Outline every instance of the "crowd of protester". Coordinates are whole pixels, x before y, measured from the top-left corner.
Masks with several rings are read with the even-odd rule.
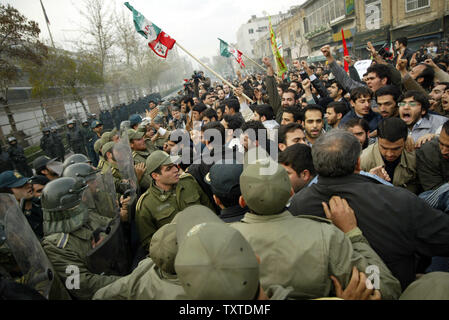
[[[177,95],[164,101],[150,101],[123,121],[116,121],[106,129],[104,119],[93,118],[85,123],[86,132],[82,133],[75,121],[68,121],[67,140],[73,155],[67,157],[49,128],[44,129],[42,148],[46,154],[33,162],[34,172],[19,169],[16,163],[0,174],[0,192],[13,195],[42,246],[56,273],[49,298],[58,299],[308,299],[328,298],[376,300],[383,299],[448,299],[449,257],[449,50],[446,42],[430,43],[415,52],[407,47],[407,38],[396,39],[394,52],[377,52],[371,43],[366,44],[373,63],[360,76],[354,65],[357,59],[349,56],[340,61],[334,57],[329,46],[320,48],[326,62],[318,65],[296,60],[283,78],[278,77],[269,58],[263,58],[264,72],[252,74],[238,74],[227,82],[213,82],[201,72],[195,72]],[[113,238],[110,228],[119,225],[123,250],[110,255],[113,262],[105,269],[88,259],[92,250]],[[1,245],[0,259],[11,275],[20,276],[5,242]],[[81,275],[79,288],[72,289],[62,286],[70,279],[65,269],[70,265],[78,266]],[[113,181],[113,194],[92,182],[107,176]],[[17,142],[11,139],[8,154],[13,159]]]

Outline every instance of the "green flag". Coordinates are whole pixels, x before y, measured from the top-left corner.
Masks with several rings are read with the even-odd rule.
[[[219,38],[218,38],[220,42],[220,55],[225,57],[229,57],[233,55],[229,52],[229,47],[228,43],[227,43]]]
[[[149,40],[149,42],[153,41],[157,39],[159,34],[162,30],[150,21],[145,18],[141,13],[136,10],[127,2],[123,3],[128,7],[128,9],[132,11],[134,24],[137,32]]]

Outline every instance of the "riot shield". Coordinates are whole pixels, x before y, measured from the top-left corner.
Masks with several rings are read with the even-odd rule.
[[[94,179],[89,179],[87,182],[88,188],[84,192],[81,200],[85,203],[89,210],[92,210],[104,217],[113,218],[119,216],[119,212],[118,199],[116,192],[113,178],[110,169],[104,173],[97,172]]]
[[[123,184],[127,185],[123,188],[127,191],[124,193],[124,197],[130,196],[131,198],[129,203],[133,203],[136,198],[138,191],[139,193],[138,187],[139,187],[137,178],[134,167],[134,162],[131,149],[129,143],[128,135],[125,129],[121,134],[119,142],[114,145],[113,150],[113,154],[117,164],[120,174],[123,179]]]
[[[20,209],[16,200],[12,194],[0,194],[0,222],[4,227],[4,231],[6,238],[6,242],[12,253],[23,275],[24,283],[33,288],[48,299],[54,276],[54,272],[52,266],[38,240],[21,210]]]
[[[108,234],[101,243],[87,253],[86,259],[88,268],[91,272],[99,274],[116,275],[123,276],[129,274],[131,270],[131,256],[129,248],[126,241],[120,221],[120,217],[116,217],[103,229],[98,229],[94,231],[94,237],[101,232]]]

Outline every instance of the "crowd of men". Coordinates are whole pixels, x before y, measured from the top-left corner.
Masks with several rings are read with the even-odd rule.
[[[326,64],[310,65],[305,61],[295,61],[285,78],[278,78],[268,57],[263,59],[265,72],[243,76],[239,70],[233,82],[214,83],[201,72],[195,73],[177,96],[163,101],[153,101],[106,129],[104,118],[83,123],[86,133],[73,120],[67,123],[67,141],[73,154],[67,158],[51,128],[45,129],[41,146],[46,154],[33,162],[34,173],[13,167],[0,174],[0,191],[14,198],[44,250],[55,275],[45,299],[305,299],[332,298],[370,300],[389,299],[449,299],[449,55],[448,43],[429,44],[414,52],[407,47],[407,38],[396,39],[394,53],[379,52],[368,42],[372,63],[361,78],[354,66],[355,57],[344,57],[349,71],[333,55],[329,45],[321,48]],[[19,285],[11,279],[20,279],[21,297],[37,295],[34,289],[27,285],[25,271],[17,267],[14,251],[4,238],[0,253],[2,281],[9,281],[2,293],[6,297]],[[67,268],[73,266],[79,271],[78,285],[67,286],[74,279]]]

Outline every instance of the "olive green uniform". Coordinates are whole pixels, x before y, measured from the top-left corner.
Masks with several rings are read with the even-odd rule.
[[[89,220],[81,228],[69,233],[55,233],[45,236],[42,242],[43,247],[54,268],[55,271],[64,283],[70,283],[72,280],[67,278],[74,275],[67,267],[74,266],[79,269],[79,288],[69,289],[69,292],[78,299],[91,299],[93,295],[96,291],[120,278],[119,276],[113,276],[94,274],[88,271],[86,257],[88,253],[92,248],[93,231],[99,227],[105,227],[111,220],[94,213],[89,213]]]
[[[181,175],[179,181],[173,189],[167,192],[162,191],[153,181],[150,188],[140,197],[136,207],[136,223],[138,230],[142,247],[147,250],[151,239],[154,233],[162,226],[171,222],[177,213],[190,206],[196,204],[200,204],[208,207],[214,210],[212,204],[207,196],[196,181],[194,177],[186,173]]]
[[[166,141],[167,142],[169,140],[171,132],[169,131],[167,131],[163,136],[159,135],[157,139],[153,142],[154,147],[156,147],[156,149],[162,149]]]
[[[99,161],[97,166],[97,170],[98,169],[102,170],[103,167],[106,161],[105,161],[103,156],[99,155]]]
[[[134,160],[135,165],[139,163],[145,163],[147,158],[150,154],[149,152],[145,151],[132,151],[132,155]],[[142,177],[139,183],[140,189],[141,187],[142,192],[146,190],[151,186],[152,180],[151,176],[145,172]]]
[[[134,269],[132,273],[97,291],[92,299],[97,300],[173,300],[188,299],[181,284],[176,275],[170,275],[163,272],[149,257],[140,262],[138,266]]]
[[[122,180],[122,178],[119,171],[116,163],[112,163],[105,161],[101,170],[101,174],[105,174],[110,168],[113,178],[115,187],[117,193],[123,193],[124,191],[125,190],[121,190],[121,188],[120,184]]]

